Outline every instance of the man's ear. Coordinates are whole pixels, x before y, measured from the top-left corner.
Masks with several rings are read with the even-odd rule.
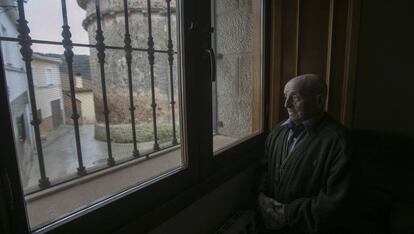
[[[318,106],[322,109],[324,108],[325,103],[325,99],[324,95],[319,95],[321,94],[317,95],[316,96],[316,101]]]

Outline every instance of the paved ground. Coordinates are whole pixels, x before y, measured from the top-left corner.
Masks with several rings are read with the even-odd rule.
[[[110,173],[101,172],[95,173],[61,185],[26,196],[26,204],[30,225],[33,228],[41,226],[92,204],[109,196],[122,191],[149,179],[154,178],[168,171],[182,167],[185,161],[181,153],[181,148],[177,147],[162,153],[147,160],[138,160],[123,164],[124,165],[109,168]],[[74,146],[74,141],[73,132],[69,129],[61,129],[62,133],[68,133],[57,137],[48,144],[45,143],[46,163],[47,172],[50,179],[62,178],[69,173],[76,172],[77,164],[75,150],[69,148]],[[93,126],[83,126],[81,130],[84,144],[84,152],[85,161],[87,166],[106,163],[106,143],[94,140],[93,137]],[[237,139],[221,136],[214,136],[213,141],[215,150],[228,146],[235,142]],[[114,151],[117,155],[116,159],[129,156],[132,146],[121,144],[114,144]],[[32,169],[34,177],[30,182],[37,187],[38,173],[38,168],[35,163]],[[152,148],[152,142],[140,145],[140,149]]]
[[[44,156],[46,175],[51,182],[62,180],[77,173],[78,163],[74,130],[73,125],[62,125],[47,136],[46,140],[42,142]],[[106,166],[108,157],[107,148],[107,142],[96,140],[94,137],[94,124],[80,126],[80,135],[83,163],[86,169],[98,166]],[[32,163],[25,168],[20,169],[25,170],[25,174],[29,175],[27,181],[22,181],[25,191],[32,191],[38,188],[38,183],[40,176],[39,164],[36,153],[34,152]],[[112,154],[116,162],[117,161],[131,157],[133,149],[133,143],[122,144],[120,143],[112,143]],[[220,136],[219,138],[215,137],[214,146],[216,150],[226,146],[235,141],[236,139]],[[139,152],[143,152],[151,150],[153,146],[153,142],[138,143]]]
[[[78,164],[74,131],[73,126],[69,125],[63,125],[53,132],[42,144],[43,148],[46,173],[47,177],[52,181],[55,181],[64,178],[77,172]],[[83,162],[85,167],[89,168],[106,164],[108,156],[107,151],[107,146],[106,142],[96,140],[94,137],[94,125],[80,125],[80,133],[82,153]],[[37,186],[40,176],[38,160],[35,154],[30,168],[24,168],[28,173],[29,177],[28,181],[24,181],[25,188],[32,188]],[[133,148],[132,144],[126,144],[112,143],[112,150],[115,160],[125,159],[131,156]],[[139,144],[138,147],[141,152],[152,149],[152,142],[145,143]]]

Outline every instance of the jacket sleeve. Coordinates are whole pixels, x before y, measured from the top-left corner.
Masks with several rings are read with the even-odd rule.
[[[264,154],[260,161],[259,162],[257,173],[257,177],[256,178],[257,184],[255,187],[255,194],[257,195],[261,192],[267,195],[268,195],[269,189],[269,175],[268,171],[269,163],[269,159],[271,158],[270,151],[271,151],[270,147],[272,144],[272,140],[273,142],[277,133],[276,134],[277,128],[271,132],[268,136],[265,142]]]
[[[316,196],[297,199],[290,203],[285,205],[285,215],[288,225],[303,231],[311,233],[316,233],[326,231],[336,227],[341,222],[345,201],[350,185],[350,151],[346,141],[337,141],[331,149],[328,166],[329,166],[327,178],[322,188]]]
[[[256,180],[256,185],[254,191],[256,198],[258,194],[262,192],[262,193],[266,194],[268,181],[268,175],[267,171],[268,163],[268,148],[269,144],[268,144],[270,136],[269,134],[265,142],[264,156],[260,159],[259,164],[256,173],[256,177],[255,182]]]

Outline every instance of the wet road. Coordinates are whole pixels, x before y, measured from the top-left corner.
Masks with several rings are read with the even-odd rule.
[[[68,125],[64,125],[55,130],[53,139],[49,139],[42,143],[44,155],[46,174],[51,181],[55,181],[77,173],[78,161],[75,136],[73,126]],[[94,125],[80,125],[80,136],[83,162],[86,169],[97,166],[106,165],[108,156],[107,146],[106,142],[96,140],[94,137]],[[124,144],[116,143],[112,143],[112,154],[115,160],[115,161],[131,157],[133,149],[132,143]],[[30,173],[30,179],[25,183],[27,188],[38,185],[38,181],[40,177],[39,167],[37,158],[34,154],[31,168],[24,168]],[[137,145],[141,152],[151,149],[152,145],[151,141]]]

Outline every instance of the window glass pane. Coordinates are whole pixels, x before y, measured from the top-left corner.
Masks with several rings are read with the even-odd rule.
[[[166,173],[185,168],[186,157],[181,151],[182,117],[180,74],[180,47],[177,33],[179,27],[175,1],[171,1],[169,11],[167,1],[151,1],[151,25],[148,24],[148,7],[140,1],[127,1],[139,3],[129,5],[128,13],[131,38],[130,58],[123,47],[129,48],[125,33],[125,12],[121,1],[101,1],[101,22],[106,45],[117,46],[108,48],[86,46],[96,43],[97,25],[95,0],[67,0],[68,18],[86,9],[90,23],[81,25],[82,21],[68,21],[70,28],[80,27],[87,34],[85,45],[75,45],[73,61],[67,60],[62,42],[62,24],[59,31],[50,30],[45,33],[58,43],[32,43],[33,54],[26,64],[21,55],[17,27],[14,23],[18,18],[17,7],[11,7],[6,14],[0,14],[2,55],[4,62],[17,155],[30,227],[35,229],[125,190]],[[24,7],[33,11],[27,16],[37,14],[36,24],[28,24],[33,32],[38,30],[37,25],[47,28],[63,22],[61,4],[56,8],[47,9],[54,14],[44,14],[45,8],[37,6],[32,8],[33,4],[44,5],[42,1],[28,1]],[[149,42],[149,27],[153,28],[154,49]],[[145,20],[146,27],[135,27]],[[139,42],[136,35],[140,35]],[[72,65],[71,72],[68,65]]]
[[[62,17],[62,5],[60,0],[29,0],[25,5],[26,18],[31,31],[30,34],[32,39],[38,40],[57,41],[61,41],[62,37],[61,35],[63,22]],[[67,0],[66,3],[68,19],[72,36],[72,41],[75,43],[89,43],[88,34],[85,27],[87,21],[86,16],[86,11],[79,6],[76,0]],[[40,50],[48,52],[48,45],[34,44],[33,47],[36,50]],[[83,48],[76,48],[76,50],[81,50],[84,54],[87,50]],[[50,20],[45,25],[45,16],[49,17]],[[63,48],[59,49],[63,52]]]
[[[237,142],[254,135],[261,131],[262,117],[262,59],[261,42],[262,38],[261,21],[262,16],[261,5],[261,1],[248,0],[244,1],[213,0],[212,20],[215,30],[212,43],[216,58],[216,82],[213,82],[213,143],[215,152]]]

